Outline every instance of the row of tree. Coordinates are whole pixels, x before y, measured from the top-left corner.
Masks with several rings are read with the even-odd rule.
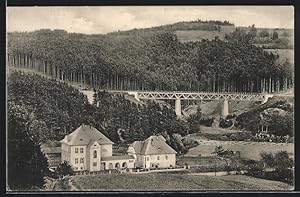
[[[281,64],[276,64],[276,56],[247,43],[250,35],[238,31],[229,36],[229,43],[219,40],[181,43],[173,32],[151,31],[143,34],[115,35],[88,35],[69,33],[57,30],[40,30],[35,32],[25,33],[8,33],[8,62],[10,66],[32,69],[61,80],[84,84],[93,87],[104,89],[133,90],[165,90],[231,92],[273,92],[288,89],[292,84],[293,71],[289,62]]]

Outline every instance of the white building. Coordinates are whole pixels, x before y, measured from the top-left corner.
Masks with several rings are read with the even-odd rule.
[[[113,142],[95,128],[91,126],[87,125],[82,125],[70,134],[65,136],[63,140],[59,141],[61,142],[62,151],[61,155],[62,161],[66,161],[72,166],[74,171],[96,171],[112,169],[134,168],[135,159],[132,155],[114,156],[112,154],[112,148]]]
[[[177,152],[168,145],[164,137],[160,135],[161,136],[151,136],[144,141],[136,141],[129,146],[128,150],[128,154],[134,156],[135,160],[136,167],[147,168],[145,169],[154,168],[166,168],[175,167],[176,161],[176,154]]]

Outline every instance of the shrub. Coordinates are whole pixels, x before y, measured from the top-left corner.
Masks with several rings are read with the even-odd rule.
[[[68,163],[69,162],[65,161],[59,165],[57,169],[57,174],[60,179],[67,175],[73,175],[74,173],[73,169],[72,168]]]
[[[231,126],[232,126],[233,122],[232,120],[225,119],[221,119],[219,126],[222,128],[227,128]]]

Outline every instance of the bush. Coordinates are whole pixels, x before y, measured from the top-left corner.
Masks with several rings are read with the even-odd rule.
[[[260,32],[259,35],[261,37],[269,37],[270,35],[268,31],[264,30]]]
[[[232,126],[233,122],[232,120],[226,119],[221,119],[219,126],[222,128],[227,128],[231,126]]]
[[[74,175],[74,172],[72,168],[68,163],[69,162],[65,161],[59,165],[56,172],[57,172],[57,175],[60,179],[67,175]]]
[[[250,160],[244,161],[244,165],[247,166],[247,171],[248,169],[247,175],[248,175],[260,178],[285,182],[291,184],[293,183],[294,179],[293,171],[292,169],[294,165],[293,160],[289,158],[288,154],[286,151],[282,151],[275,154],[262,152],[261,155],[262,159],[259,161]],[[270,172],[266,172],[264,169],[265,167],[268,168],[274,168],[275,170]]]
[[[229,165],[225,165],[224,170],[228,173],[233,170],[231,166]]]
[[[235,114],[229,114],[226,118],[226,120],[233,119],[237,117],[237,115]]]

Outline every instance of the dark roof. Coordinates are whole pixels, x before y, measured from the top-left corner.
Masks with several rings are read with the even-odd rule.
[[[120,156],[116,156],[102,157],[101,158],[102,161],[106,161],[117,160],[122,160],[135,159],[134,156],[130,155],[122,155]]]
[[[165,154],[176,154],[177,152],[167,144],[165,139],[163,136],[159,135],[160,136],[151,136],[144,141],[136,141],[129,146],[133,147],[137,155],[138,154],[146,155]]]
[[[81,125],[80,127],[75,130],[75,131],[68,135],[66,135],[64,139],[59,142],[65,143],[69,145],[87,145],[91,143],[92,142],[97,141],[100,145],[105,144],[112,144],[114,143],[110,140],[104,135],[102,133],[92,126],[88,125]]]

